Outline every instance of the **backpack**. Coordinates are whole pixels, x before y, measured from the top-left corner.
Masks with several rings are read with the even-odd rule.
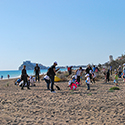
[[[50,76],[51,74],[51,67],[50,67],[47,72],[47,75]]]
[[[52,66],[48,69],[47,74],[49,76],[54,76],[55,74],[52,68],[54,66]]]

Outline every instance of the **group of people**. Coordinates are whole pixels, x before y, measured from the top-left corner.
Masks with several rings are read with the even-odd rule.
[[[85,81],[87,85],[87,90],[90,90],[90,85],[91,83],[95,83],[96,74],[94,73],[99,72],[99,68],[94,65],[93,66],[92,68],[89,64],[85,70],[82,69],[82,67],[78,67],[80,68],[76,70],[75,75],[73,75],[71,80],[69,82],[69,86],[71,90],[75,90],[77,87],[81,85],[80,79],[82,78],[82,72],[85,71],[85,73],[86,81]],[[45,76],[44,75],[44,79],[47,84],[47,89],[51,91],[53,93],[55,93],[54,86],[54,78],[56,74],[56,73],[59,69],[59,67],[56,71],[56,66],[58,65],[56,61],[53,64],[48,70]],[[117,86],[118,84],[118,78],[122,77],[124,80],[125,82],[125,64],[123,64],[123,70],[120,65],[116,71],[115,69],[115,74],[114,81],[116,84]],[[27,74],[26,70],[26,66],[24,65],[22,70],[21,81],[23,81],[23,83],[21,87],[22,91],[24,89],[25,83],[28,83],[27,78],[28,77],[30,77]],[[110,71],[112,76],[112,67],[109,67],[111,68],[107,70],[107,73],[105,69],[103,69],[103,72],[105,76],[105,81],[106,83],[109,82],[110,78],[109,79],[110,75]],[[39,83],[40,78],[39,76],[40,72],[40,68],[37,63],[35,69],[34,67],[35,77],[35,81],[39,80],[38,81]],[[67,68],[70,76],[72,73],[72,66]],[[31,89],[29,87],[29,84],[27,84],[27,89]],[[51,82],[51,86],[50,88],[50,84]]]
[[[55,61],[52,66],[48,69],[46,76],[44,78],[45,82],[46,80],[47,85],[47,89],[51,91],[53,93],[55,93],[54,89],[53,85],[54,87],[54,78],[56,74],[56,73],[59,69],[58,67],[57,71],[55,67],[57,66],[57,62]],[[30,89],[29,85],[28,82],[29,83],[27,79],[29,77],[26,70],[26,66],[24,64],[22,71],[21,77],[21,81],[24,81],[22,83],[21,90],[23,90],[26,83],[27,83],[27,90],[28,89]],[[37,63],[34,69],[35,75],[35,81],[39,80],[38,81],[39,83],[40,80],[40,76],[39,78],[40,71],[40,67],[38,65]],[[50,84],[51,82],[51,89],[49,88]],[[30,79],[30,83],[31,81],[33,79]]]
[[[21,90],[23,90],[25,85],[26,85],[28,90],[29,89],[31,88],[29,87],[31,82],[32,87],[33,86],[35,86],[33,77],[31,76],[29,77],[26,70],[26,65],[24,65],[21,73],[21,79],[22,83],[21,86]],[[40,67],[38,65],[37,63],[34,69],[35,75],[35,81],[39,80],[38,81],[39,83],[40,80],[40,76],[39,78],[40,71]],[[28,77],[29,79],[30,80],[27,79]],[[18,83],[18,82],[17,81],[17,83]]]
[[[76,70],[75,75],[72,76],[71,80],[69,80],[69,84],[70,90],[76,90],[77,87],[80,86],[81,82],[80,84],[80,80],[82,75],[83,70],[82,67],[78,67],[80,68]],[[70,75],[71,75],[71,74],[70,73]]]
[[[125,62],[123,65],[123,69],[121,65],[119,65],[118,69],[115,69],[115,74],[114,81],[116,84],[117,87],[118,85],[118,78],[122,78],[124,83],[125,81]]]
[[[123,64],[123,66],[120,65],[119,66],[118,68],[114,70],[115,76],[114,76],[114,82],[116,84],[116,86],[118,86],[118,78],[122,78],[124,83],[125,82],[125,63]],[[105,68],[103,68],[103,72],[105,76],[105,83],[106,83],[110,81],[110,75],[112,75],[112,66],[110,66],[110,68],[106,71],[106,69]],[[123,67],[123,68],[122,68]]]
[[[35,83],[36,82],[35,77],[31,76],[29,77],[28,77],[27,81],[24,83],[24,82],[23,80],[19,78],[19,79],[16,80],[15,85],[18,86],[22,87],[22,86],[24,87],[32,86],[36,86]],[[24,86],[23,85],[23,82],[24,84]]]
[[[47,73],[44,77],[44,79],[47,84],[47,89],[51,91],[53,93],[55,93],[54,89],[53,85],[54,87],[54,78],[56,74],[56,73],[59,69],[60,68],[56,69],[57,64],[58,65],[56,61],[55,61],[52,66],[48,69]],[[49,85],[50,87],[50,82],[51,84],[51,89],[50,89]]]
[[[89,65],[88,66],[85,71],[84,69],[81,68],[83,67],[78,67],[80,68],[76,70],[75,75],[73,75],[71,80],[69,80],[69,84],[68,82],[70,89],[71,90],[76,90],[77,87],[81,85],[80,79],[82,78],[82,74],[84,70],[86,75],[85,76],[86,78],[87,90],[90,90],[90,85],[91,83],[95,83],[95,79],[96,75],[95,72],[99,72],[95,70],[97,69],[94,65],[93,68]]]
[[[7,76],[8,80],[10,77],[9,73]],[[1,75],[1,79],[3,79],[3,75]]]

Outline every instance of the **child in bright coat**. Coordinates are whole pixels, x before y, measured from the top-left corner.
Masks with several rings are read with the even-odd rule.
[[[76,80],[75,76],[72,76],[72,80],[69,81],[69,84],[70,90],[76,90],[78,82]]]

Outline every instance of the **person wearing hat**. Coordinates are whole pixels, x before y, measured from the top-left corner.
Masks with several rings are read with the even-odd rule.
[[[47,75],[49,76],[51,83],[51,92],[54,93],[55,93],[53,86],[54,84],[54,78],[56,74],[56,73],[59,69],[59,67],[56,71],[55,67],[58,65],[56,61],[55,61],[52,66],[48,69]]]

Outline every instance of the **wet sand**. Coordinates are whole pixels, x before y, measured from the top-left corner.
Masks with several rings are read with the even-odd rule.
[[[121,80],[119,86],[120,90],[115,90],[114,92],[110,92],[108,91],[110,87],[116,86],[111,82],[106,84],[101,80],[94,84],[91,84],[91,90],[87,92],[86,84],[84,83],[79,87],[78,87],[76,91],[70,91],[68,87],[68,82],[59,82],[54,84],[58,85],[61,89],[62,90],[57,90],[55,86],[54,87],[56,91],[56,93],[52,93],[46,89],[46,83],[43,81],[39,82],[41,83],[36,83],[36,87],[31,87],[31,90],[27,90],[26,86],[23,91],[21,88],[14,85],[14,83],[15,79],[10,79],[8,80],[0,80],[0,125],[56,125],[125,125],[125,84]]]

